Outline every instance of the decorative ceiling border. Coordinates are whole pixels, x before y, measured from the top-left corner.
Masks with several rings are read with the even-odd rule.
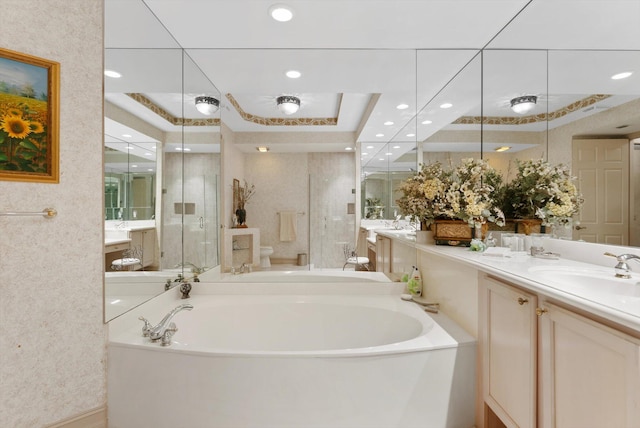
[[[555,111],[548,113],[543,113],[535,115],[512,117],[488,116],[490,117],[472,116],[463,116],[452,123],[457,124],[475,125],[479,124],[492,125],[521,125],[554,120],[562,117],[568,114],[584,108],[610,97],[612,95],[604,94],[595,94],[572,103]]]
[[[126,93],[126,95],[150,110],[173,125],[180,126],[220,126],[220,118],[199,118],[195,119],[189,118],[180,118],[172,115],[157,105],[152,101],[150,99],[139,93]]]
[[[229,92],[225,95],[229,101],[244,120],[261,125],[268,126],[336,126],[338,118],[337,117],[323,118],[269,118],[255,115],[245,112],[234,97]]]

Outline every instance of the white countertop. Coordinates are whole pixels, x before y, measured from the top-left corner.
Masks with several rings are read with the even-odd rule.
[[[402,229],[398,230],[392,229],[377,229],[375,233],[389,238],[412,246],[416,244],[416,232],[413,230]]]
[[[471,251],[467,248],[417,244],[416,249],[423,252],[435,254],[470,265],[479,270],[501,277],[535,293],[538,293],[565,303],[640,332],[640,274],[634,272],[631,279],[619,279],[614,276],[615,259],[611,259],[611,267],[608,267],[561,258],[557,260],[535,258],[525,253],[514,253],[507,257],[494,257]],[[581,283],[579,278],[568,283],[563,273],[577,273],[593,276],[588,280],[592,284]],[[605,278],[601,287],[597,282],[600,277]]]

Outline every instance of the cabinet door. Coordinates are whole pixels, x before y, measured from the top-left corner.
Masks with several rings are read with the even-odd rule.
[[[546,311],[540,318],[541,373],[541,426],[562,428],[585,427],[605,427],[628,428],[640,426],[640,340],[551,304],[544,304]]]
[[[387,273],[391,272],[391,239],[378,235],[376,242],[376,272],[382,272]]]
[[[483,394],[484,401],[491,409],[507,426],[536,427],[537,323],[535,310],[537,302],[536,296],[488,277],[482,279],[481,331],[483,342],[482,348]]]
[[[155,261],[156,243],[156,233],[155,229],[150,229],[143,232],[142,246],[143,252],[143,266],[146,267],[153,265]]]

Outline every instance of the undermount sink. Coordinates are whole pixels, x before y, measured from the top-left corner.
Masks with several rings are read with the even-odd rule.
[[[536,266],[528,269],[531,274],[549,284],[556,284],[565,288],[570,292],[584,292],[601,294],[603,293],[635,298],[640,298],[640,276],[633,273],[631,278],[627,279],[615,277],[614,269],[599,268],[587,268],[563,266]]]

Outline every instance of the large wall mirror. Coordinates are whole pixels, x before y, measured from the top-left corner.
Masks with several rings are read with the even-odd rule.
[[[246,207],[248,227],[261,231],[258,245],[271,247],[274,262],[297,264],[300,254],[308,256],[305,269],[342,267],[344,244],[354,243],[360,219],[393,220],[396,214],[397,185],[425,162],[454,163],[465,157],[483,157],[510,178],[516,160],[541,158],[575,167],[575,147],[587,140],[605,141],[624,140],[630,168],[608,184],[610,190],[586,199],[578,231],[573,229],[570,238],[640,246],[636,222],[638,152],[635,148],[640,136],[640,51],[588,51],[489,49],[422,50],[404,49],[182,49],[142,2],[111,0],[106,3],[107,45],[104,68],[120,71],[122,78],[105,78],[105,237],[114,239],[135,222],[141,226],[131,238],[143,265],[126,272],[106,272],[107,276],[125,276],[137,272],[151,292],[144,291],[142,300],[164,291],[164,279],[220,268],[223,273],[241,264],[243,247],[224,244],[233,227],[233,183],[255,185],[255,193]],[[105,283],[106,306],[122,312],[138,304],[124,294],[140,292],[122,284],[111,287],[110,277]],[[297,236],[294,241],[283,240],[279,232],[282,212],[296,213]],[[626,238],[598,232],[599,226],[588,222],[599,219],[627,225]],[[278,107],[276,99],[283,94],[300,98],[300,111],[294,116],[285,115]],[[514,113],[510,101],[529,94],[536,97],[535,110],[526,114]],[[219,110],[205,115],[194,105],[197,97],[216,98]],[[581,174],[583,192],[594,186],[587,171]],[[629,69],[637,71],[625,79],[610,78]],[[301,78],[289,78],[284,73],[292,68],[301,72]],[[106,319],[116,315],[108,308]]]
[[[106,49],[105,54],[105,69],[119,72],[120,77],[105,78],[105,320],[110,319],[164,291],[167,279],[173,284],[179,275],[189,278],[219,265],[218,218],[220,169],[219,112],[199,111],[195,102],[197,97],[220,98],[217,90],[182,49]]]

